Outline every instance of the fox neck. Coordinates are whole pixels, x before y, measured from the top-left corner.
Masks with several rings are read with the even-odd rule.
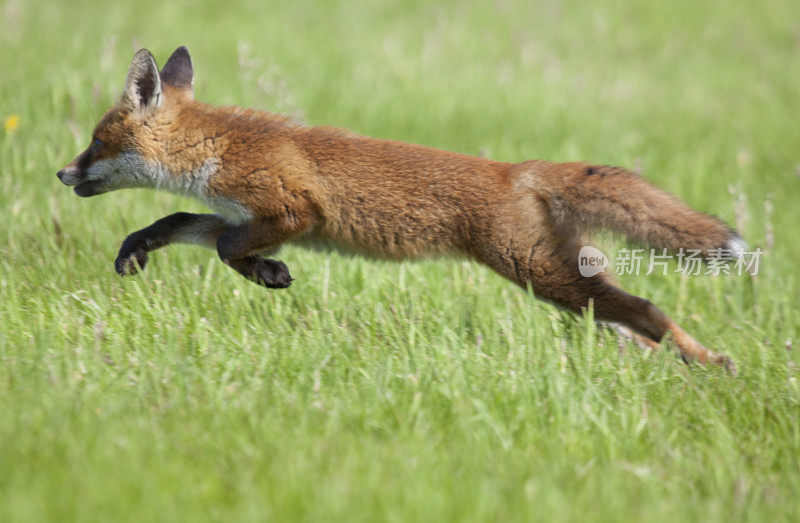
[[[140,154],[124,152],[117,158],[115,167],[129,173],[129,186],[146,187],[160,189],[201,200],[219,213],[235,222],[244,221],[251,216],[249,211],[233,201],[220,199],[209,193],[209,183],[223,167],[223,158],[227,162],[225,169],[236,170],[236,165],[229,165],[237,155],[226,154],[238,136],[246,136],[249,142],[256,136],[261,140],[267,140],[291,126],[285,118],[269,113],[234,107],[219,108],[197,102],[191,101],[178,107],[169,108],[145,128],[147,134],[141,142],[153,145]]]
[[[142,150],[139,182],[144,186],[168,191],[186,196],[204,199],[209,181],[218,171],[225,145],[222,141],[211,138],[213,130],[207,129],[207,119],[197,112],[202,109],[202,104],[189,102],[175,107],[169,107],[161,114],[155,117],[151,125],[145,125],[145,134],[140,142],[150,145]],[[136,158],[131,157],[129,161],[136,162]]]
[[[218,158],[212,156],[204,159],[199,165],[193,168],[177,168],[170,166],[169,157],[166,162],[154,161],[143,161],[140,169],[142,186],[166,191],[189,197],[193,197],[204,200],[207,193],[208,181],[218,172],[219,162]],[[131,160],[135,162],[135,154]]]
[[[213,156],[203,160],[199,166],[192,169],[175,171],[174,169],[170,169],[166,163],[150,162],[142,166],[143,180],[142,186],[163,190],[199,200],[204,203],[233,224],[240,224],[252,219],[252,213],[238,202],[211,194],[208,189],[209,183],[213,177],[217,174],[219,166],[219,159]]]
[[[142,172],[144,184],[151,187],[203,199],[208,181],[218,172],[229,148],[238,136],[245,135],[250,142],[255,137],[268,140],[274,133],[287,127],[283,117],[264,112],[236,107],[216,107],[191,100],[162,115],[163,122],[157,122],[146,141],[155,144],[163,144],[150,156],[156,159]]]

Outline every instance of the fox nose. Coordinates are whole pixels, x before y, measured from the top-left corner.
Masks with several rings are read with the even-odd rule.
[[[80,180],[80,173],[76,169],[69,166],[66,166],[57,172],[57,176],[60,181],[64,184],[70,186],[77,184]]]

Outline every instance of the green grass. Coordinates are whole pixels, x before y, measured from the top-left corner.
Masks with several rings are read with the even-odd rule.
[[[76,519],[471,520],[797,520],[800,516],[800,433],[798,236],[800,180],[800,30],[796,1],[558,2],[319,2],[109,2],[0,1],[0,123],[18,114],[19,128],[0,137],[0,520]],[[583,319],[538,302],[480,265],[452,259],[393,264],[287,247],[281,254],[297,281],[286,291],[264,291],[225,268],[210,251],[182,246],[155,253],[143,276],[120,280],[111,265],[123,236],[173,211],[202,209],[201,205],[164,193],[125,191],[85,200],[59,184],[54,172],[88,145],[92,126],[119,94],[134,47],[149,47],[161,62],[182,43],[194,53],[197,97],[207,102],[253,106],[297,115],[307,121],[509,161],[539,158],[640,166],[648,179],[738,226],[750,244],[766,251],[757,277],[628,276],[620,279],[625,289],[653,300],[710,348],[730,354],[741,368],[739,377],[681,363],[672,351],[644,354]]]

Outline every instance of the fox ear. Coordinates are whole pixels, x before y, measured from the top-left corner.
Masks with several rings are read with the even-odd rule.
[[[191,92],[192,90],[194,73],[192,61],[188,50],[184,45],[175,50],[165,64],[160,73],[161,81],[172,87]]]
[[[129,69],[122,98],[123,102],[130,105],[134,108],[146,111],[153,110],[160,106],[162,94],[161,83],[157,67],[154,59],[150,52],[145,49],[141,49],[135,55]]]

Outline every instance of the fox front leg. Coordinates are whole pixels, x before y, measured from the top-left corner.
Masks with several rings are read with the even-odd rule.
[[[260,285],[270,288],[281,288],[289,286],[292,280],[286,267],[282,262],[262,258],[254,253],[276,248],[286,241],[308,229],[314,221],[310,214],[300,215],[294,214],[290,216],[279,216],[258,219],[227,229],[219,236],[216,246],[220,259],[248,279]]]
[[[216,249],[218,239],[227,231],[235,227],[218,215],[179,212],[165,217],[144,228],[129,235],[124,241],[115,260],[115,270],[121,275],[134,274],[146,265],[149,252],[173,243],[194,244]],[[279,261],[266,259],[254,254],[241,261],[235,269],[241,273],[245,263],[258,270],[263,285],[278,288],[287,287],[292,279],[285,264]]]

